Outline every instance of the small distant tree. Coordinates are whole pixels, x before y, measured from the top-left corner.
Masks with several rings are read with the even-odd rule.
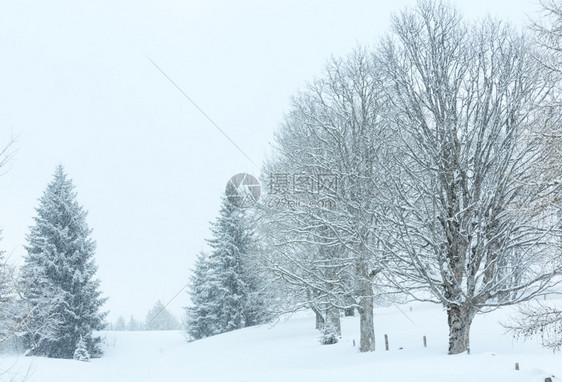
[[[143,330],[143,324],[139,321],[136,320],[132,314],[127,324],[126,330],[131,331],[136,331]]]
[[[167,310],[159,299],[149,311],[146,316],[145,326],[145,330],[177,330],[180,328],[180,324],[174,315]]]
[[[123,331],[127,330],[127,325],[123,316],[119,316],[117,320],[115,322],[113,326],[113,330],[118,331]]]
[[[23,296],[28,305],[28,313],[25,318],[24,338],[30,355],[38,355],[56,358],[72,359],[78,343],[82,340],[90,356],[97,357],[101,355],[99,347],[100,338],[93,335],[93,331],[103,329],[105,314],[101,309],[105,299],[101,297],[100,284],[95,275],[97,268],[94,263],[95,243],[86,222],[86,213],[76,200],[76,194],[72,183],[63,170],[62,166],[58,166],[51,182],[41,197],[35,221],[27,238],[27,254],[22,271],[24,281]]]

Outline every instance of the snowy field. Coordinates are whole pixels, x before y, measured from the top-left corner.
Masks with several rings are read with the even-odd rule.
[[[507,309],[476,317],[472,329],[471,354],[447,356],[447,331],[445,314],[439,306],[419,303],[378,309],[374,312],[378,347],[374,353],[362,354],[353,345],[353,339],[358,344],[358,317],[344,318],[342,323],[344,335],[341,341],[334,345],[320,345],[312,316],[296,317],[279,322],[274,326],[252,327],[187,344],[181,332],[105,332],[105,357],[87,363],[76,361],[14,356],[4,357],[1,363],[3,370],[11,366],[9,371],[0,376],[0,381],[19,381],[29,371],[28,381],[86,382],[201,381],[311,382],[316,381],[432,381],[462,382],[467,381],[544,381],[547,376],[562,376],[562,354],[555,354],[540,347],[537,340],[525,342],[514,341],[497,322],[506,320],[513,309]],[[384,333],[389,336],[390,350],[384,351]],[[423,335],[427,336],[428,348],[423,347]],[[515,362],[520,364],[520,371],[515,371]]]

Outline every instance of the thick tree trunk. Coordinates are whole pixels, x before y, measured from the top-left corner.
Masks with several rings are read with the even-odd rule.
[[[462,305],[461,306],[453,305],[448,307],[447,314],[448,312],[449,338],[449,347],[448,354],[459,354],[468,351],[470,347],[469,337],[471,324],[474,317],[474,311],[471,307]]]
[[[369,280],[363,280],[361,283],[361,308],[359,309],[360,317],[360,352],[375,351],[375,342],[374,321],[373,304],[372,287]]]
[[[312,308],[315,314],[316,318],[315,324],[315,328],[319,330],[323,329],[325,322],[325,320],[323,316],[319,310],[313,307],[314,308]]]

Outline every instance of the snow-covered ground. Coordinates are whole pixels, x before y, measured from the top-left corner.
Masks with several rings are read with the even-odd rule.
[[[445,313],[439,306],[418,303],[377,309],[375,313],[377,341],[377,351],[362,355],[353,344],[353,339],[358,344],[358,317],[343,318],[344,337],[337,345],[319,345],[313,317],[296,317],[279,322],[274,326],[253,327],[190,343],[186,342],[181,332],[105,332],[105,356],[87,363],[77,361],[9,356],[1,359],[0,368],[11,368],[0,377],[0,381],[20,380],[29,370],[29,381],[85,382],[208,381],[310,382],[315,381],[432,381],[462,382],[467,381],[544,381],[547,376],[562,376],[562,354],[555,354],[540,347],[537,341],[519,342],[512,339],[497,322],[506,320],[513,309],[506,309],[475,317],[471,339],[471,354],[447,356],[447,330]],[[390,350],[384,351],[384,333],[389,336]],[[423,335],[427,336],[428,348],[423,347]],[[520,366],[520,371],[515,370],[516,361]]]

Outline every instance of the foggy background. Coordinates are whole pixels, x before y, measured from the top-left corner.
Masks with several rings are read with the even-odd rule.
[[[87,220],[97,244],[96,260],[111,322],[121,315],[141,319],[158,298],[166,303],[185,285],[197,253],[206,247],[209,224],[217,215],[226,182],[235,173],[246,172],[259,176],[261,162],[269,150],[273,134],[289,104],[291,96],[322,71],[328,57],[346,54],[359,44],[373,44],[387,31],[391,15],[414,1],[204,1],[148,0],[140,1],[0,0],[0,145],[8,142],[13,135],[15,155],[0,177],[0,227],[3,231],[0,249],[7,251],[10,261],[21,265],[26,235],[40,197],[58,164],[62,164],[75,184],[79,202],[90,212]],[[458,2],[458,9],[469,18],[483,18],[487,13],[523,26],[538,7],[533,1],[494,0]],[[257,164],[255,168],[148,60],[153,59]],[[182,292],[169,307],[180,318],[189,297]]]

